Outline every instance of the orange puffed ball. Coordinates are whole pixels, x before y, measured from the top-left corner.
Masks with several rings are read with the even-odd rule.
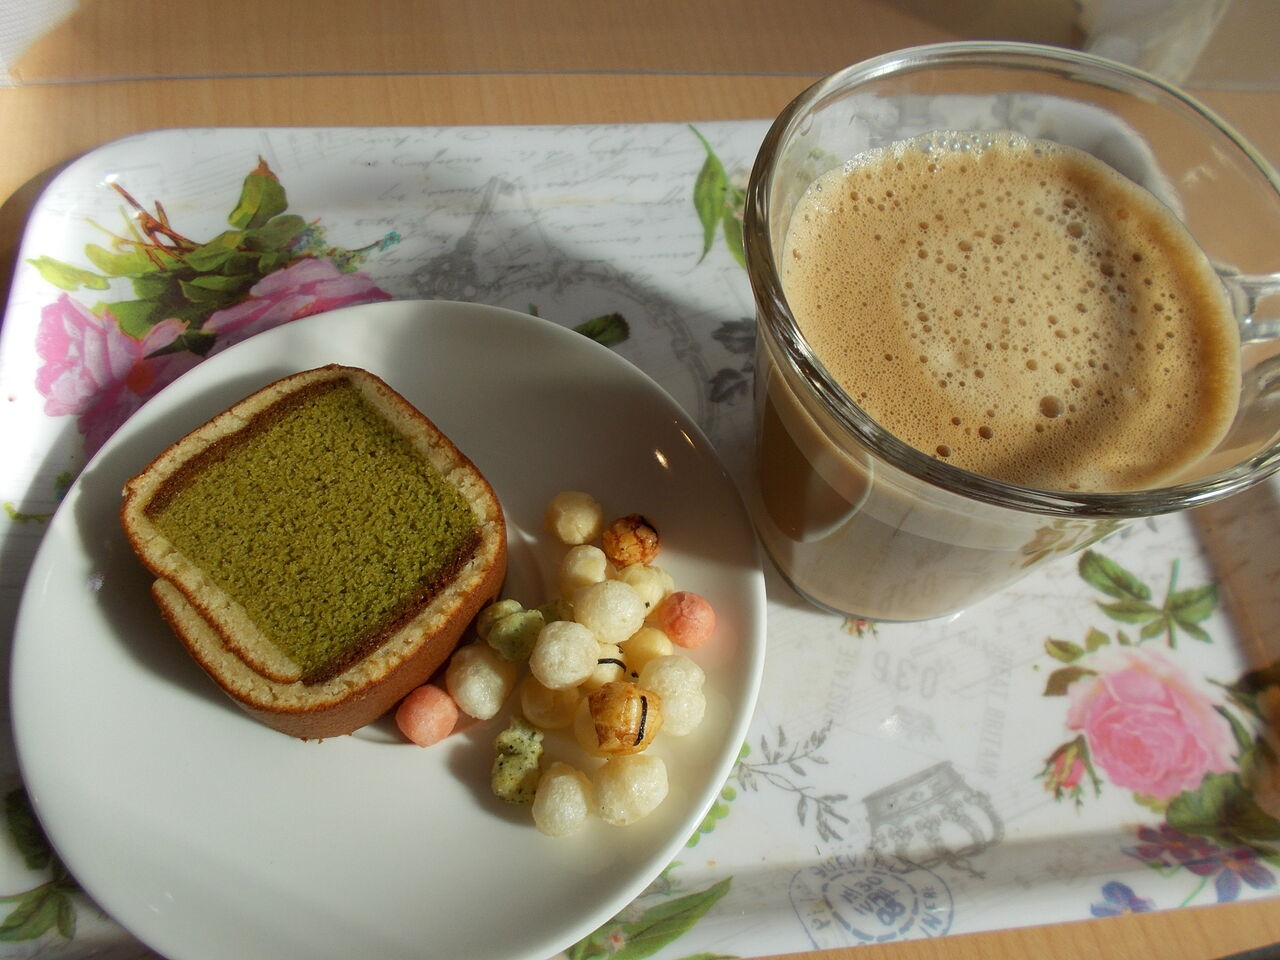
[[[422,747],[431,746],[448,736],[453,730],[458,720],[459,710],[454,700],[444,689],[428,684],[417,688],[408,694],[396,710],[395,718],[398,728],[407,739]]]
[[[716,616],[711,604],[698,594],[686,591],[676,591],[662,600],[650,618],[652,623],[674,643],[685,648],[696,648],[701,646],[709,639],[715,628]]]
[[[603,550],[608,559],[617,569],[636,564],[650,564],[659,553],[660,539],[656,527],[642,515],[632,514],[616,519],[604,528],[601,537]]]

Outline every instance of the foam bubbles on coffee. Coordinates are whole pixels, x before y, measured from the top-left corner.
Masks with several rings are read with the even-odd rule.
[[[1239,391],[1238,332],[1226,293],[1207,259],[1175,216],[1155,198],[1088,154],[1044,141],[947,133],[932,135],[859,157],[816,181],[793,213],[782,260],[784,290],[797,322],[823,363],[851,397],[895,436],[942,461],[1003,480],[1046,489],[1104,491],[1139,489],[1166,483],[1216,447],[1233,418]]]

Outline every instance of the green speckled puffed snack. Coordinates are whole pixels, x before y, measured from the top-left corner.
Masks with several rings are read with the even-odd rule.
[[[540,764],[543,751],[543,733],[515,715],[506,729],[497,734],[494,741],[495,756],[491,773],[491,789],[496,796],[510,803],[529,804],[533,802],[541,772]]]

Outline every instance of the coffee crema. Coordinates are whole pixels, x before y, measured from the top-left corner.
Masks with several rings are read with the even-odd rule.
[[[988,477],[1042,489],[1112,492],[1156,487],[1174,481],[1217,446],[1234,418],[1240,387],[1238,327],[1225,291],[1209,261],[1174,214],[1150,194],[1090,155],[1058,144],[1008,135],[934,134],[861,156],[814,182],[792,216],[781,260],[783,286],[793,315],[817,356],[851,398],[891,434],[937,459]]]

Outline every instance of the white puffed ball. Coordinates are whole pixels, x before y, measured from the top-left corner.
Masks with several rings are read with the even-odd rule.
[[[582,624],[571,621],[554,621],[545,625],[539,633],[529,660],[530,672],[544,686],[556,690],[575,687],[591,675],[597,664],[599,644],[594,633]]]
[[[497,714],[514,687],[518,671],[517,664],[502,659],[487,643],[479,642],[460,647],[453,655],[445,674],[446,688],[462,711],[473,718],[484,720]]]
[[[665,764],[660,757],[649,753],[640,753],[610,758],[594,772],[593,781],[597,809],[603,821],[616,825],[626,825],[636,822],[651,813],[668,794],[668,778]]]
[[[546,529],[564,543],[570,545],[587,543],[599,536],[603,526],[603,509],[597,500],[589,494],[577,491],[563,491],[552,498],[545,509],[544,520]]]
[[[525,678],[520,687],[521,709],[526,719],[536,727],[551,730],[567,727],[573,720],[580,696],[578,690],[574,687],[557,690],[549,688],[540,683],[536,677],[530,676]]]
[[[651,611],[670,593],[674,591],[674,582],[670,575],[655,565],[634,564],[618,570],[617,579],[634,588],[645,604],[646,611]]]
[[[657,693],[662,699],[664,707],[664,731],[675,736],[685,736],[700,725],[705,715],[706,699],[702,690],[705,680],[705,674],[701,667],[688,657],[677,654],[654,658],[640,672],[639,684]]]
[[[699,689],[687,689],[670,695],[662,694],[663,712],[663,732],[675,736],[686,736],[698,727],[703,721],[707,705],[705,694]]]
[[[533,820],[538,830],[544,834],[555,837],[567,836],[579,830],[586,822],[593,806],[592,785],[586,775],[566,763],[554,761],[539,779],[532,807]]]
[[[641,670],[638,682],[644,687],[655,691],[664,697],[686,690],[700,690],[705,682],[705,673],[701,667],[690,658],[679,654],[674,654],[656,658],[648,662]]]
[[[643,601],[633,588],[620,580],[607,580],[585,587],[574,599],[574,619],[595,633],[602,643],[623,643],[642,626],[646,613]]]
[[[608,561],[602,549],[590,544],[580,544],[570,548],[563,557],[558,572],[558,586],[563,597],[571,598],[580,590],[592,584],[605,580],[608,572]]]
[[[619,646],[615,644],[607,644],[601,643],[599,648],[596,666],[591,675],[582,682],[579,689],[584,693],[591,693],[608,683],[624,679],[626,670],[626,665]]]
[[[620,645],[623,657],[630,671],[638,675],[648,663],[657,658],[670,655],[674,652],[675,646],[665,633],[655,627],[644,626]]]

